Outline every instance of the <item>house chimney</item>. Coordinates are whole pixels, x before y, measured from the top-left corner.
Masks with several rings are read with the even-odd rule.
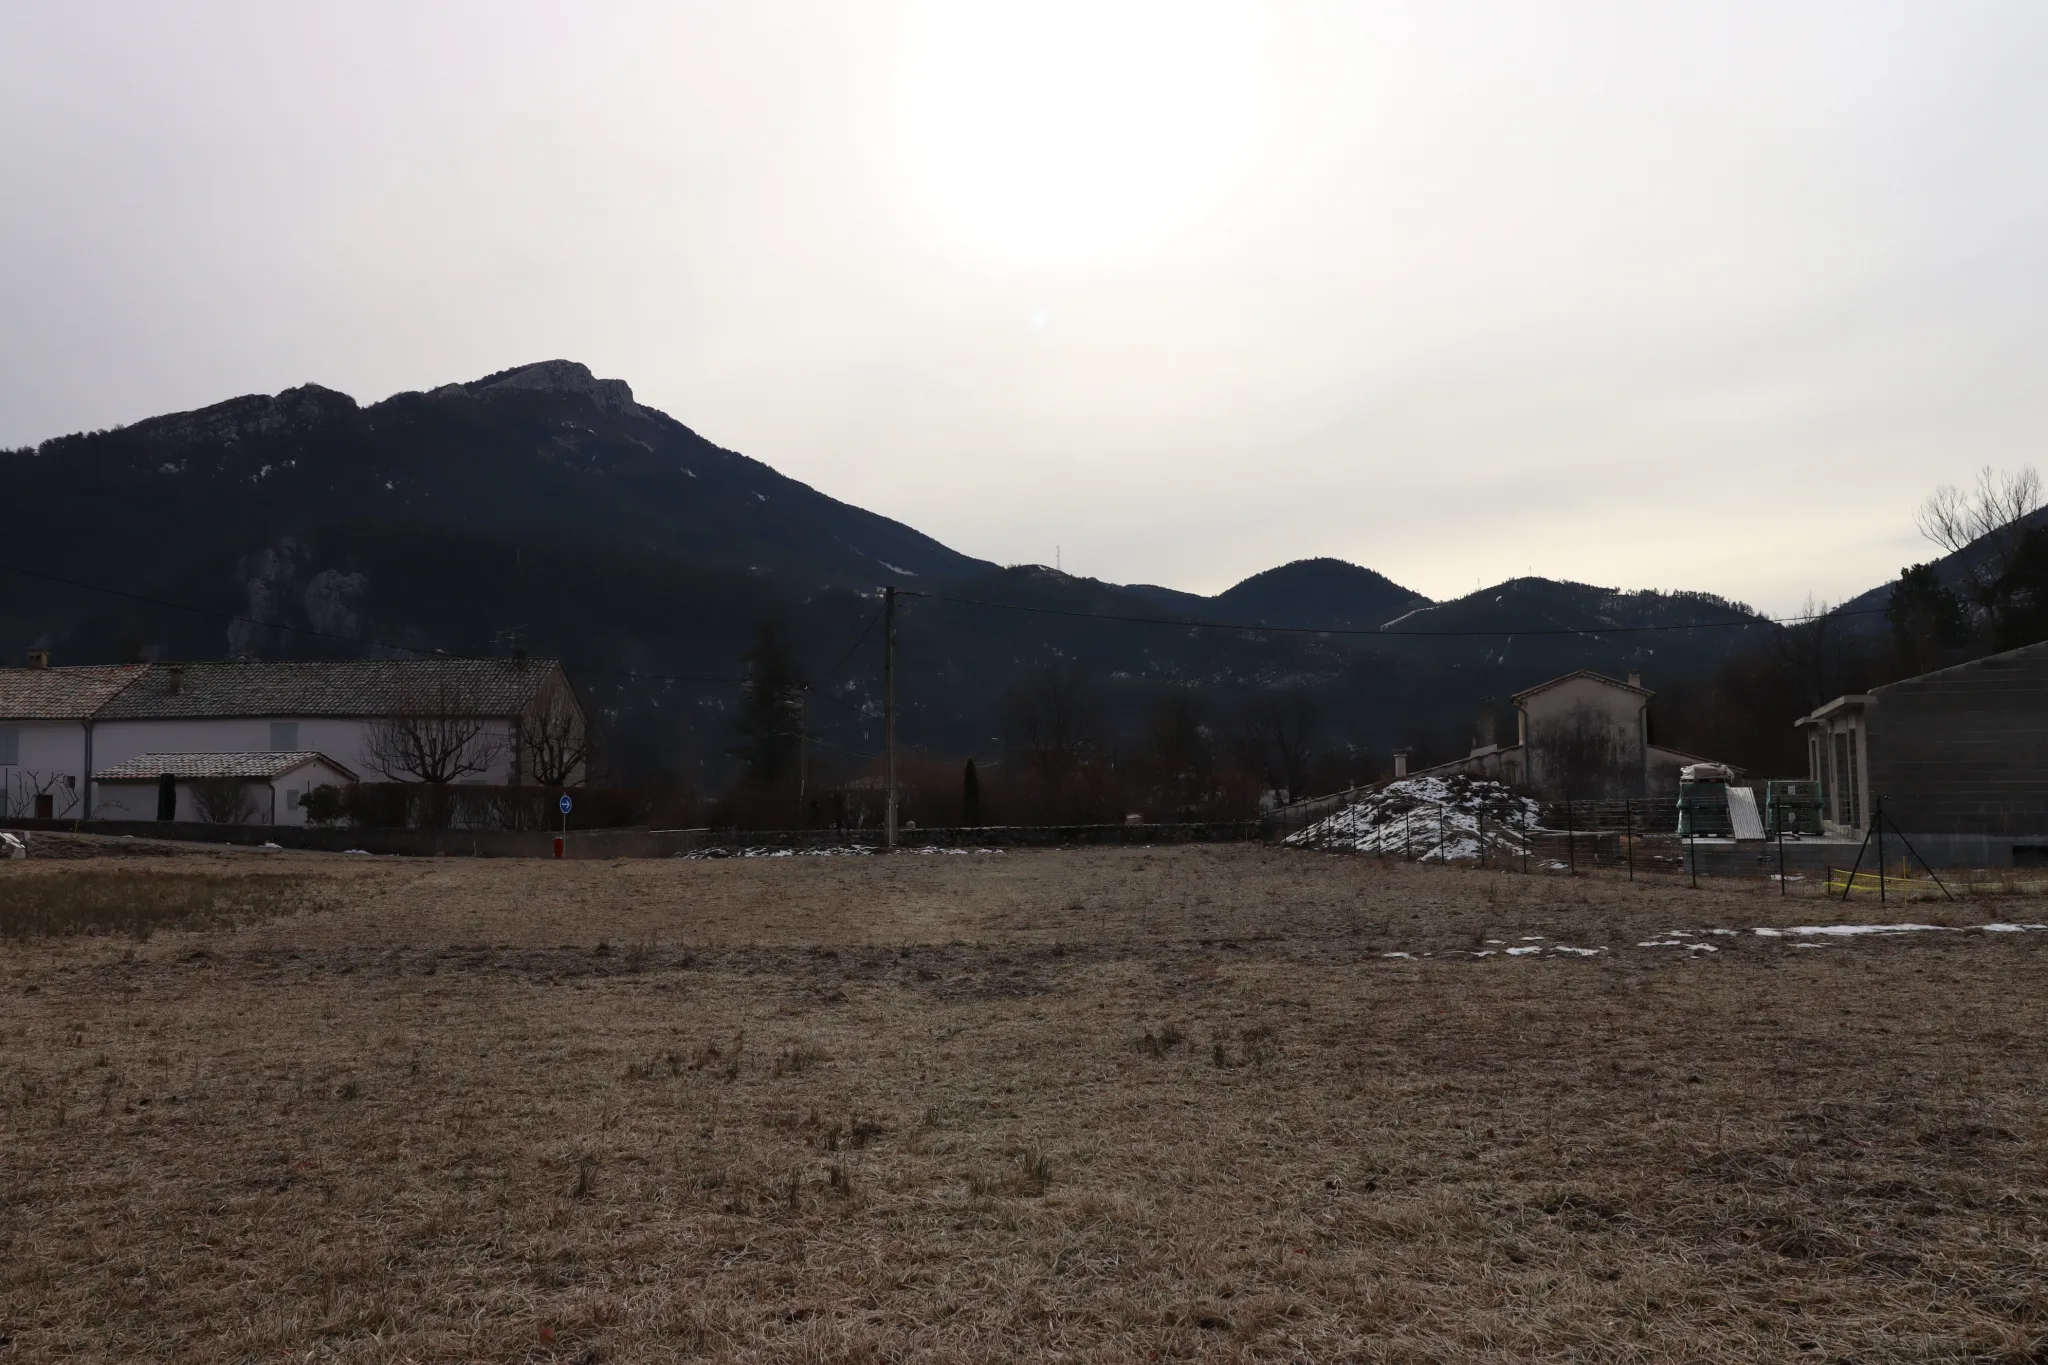
[[[165,669],[166,683],[166,693],[172,695],[178,694],[181,690],[183,669],[181,665],[171,665]]]
[[[1640,688],[1642,685],[1642,676],[1640,671],[1632,670],[1627,674],[1627,681],[1630,686]]]
[[[515,667],[523,669],[528,659],[524,647],[514,649],[512,657]]]
[[[1404,778],[1407,774],[1409,761],[1412,750],[1405,748],[1398,748],[1393,751],[1394,767],[1394,775],[1396,779]]]
[[[27,650],[27,667],[34,669],[47,669],[50,665],[50,656],[49,651],[41,649]]]

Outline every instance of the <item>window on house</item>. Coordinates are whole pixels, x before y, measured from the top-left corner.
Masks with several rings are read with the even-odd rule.
[[[270,725],[270,750],[275,751],[296,751],[299,747],[299,724],[295,721],[273,721]]]
[[[20,735],[19,726],[0,727],[0,766],[14,766],[19,764],[19,743]]]
[[[297,788],[288,788],[285,792],[285,804],[287,809],[295,809],[300,806],[303,794],[302,790]]]

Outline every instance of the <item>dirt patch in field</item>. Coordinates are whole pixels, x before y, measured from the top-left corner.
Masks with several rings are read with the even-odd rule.
[[[2040,1360],[2048,1334],[2048,1120],[2041,1097],[2045,934],[1961,927],[2043,919],[2035,902],[1963,903],[1938,931],[1837,938],[1819,950],[1751,930],[1872,919],[1872,908],[1717,890],[1428,869],[1267,849],[1027,851],[973,858],[537,864],[277,856],[263,872],[304,878],[331,906],[135,941],[91,934],[8,943],[0,962],[0,1331],[15,1359],[654,1360]]]

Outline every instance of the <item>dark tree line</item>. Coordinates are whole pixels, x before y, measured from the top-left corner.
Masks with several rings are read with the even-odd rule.
[[[947,759],[907,742],[899,750],[903,818],[908,822],[955,824],[1119,821],[1135,814],[1148,821],[1245,820],[1276,799],[1336,789],[1363,778],[1360,752],[1331,740],[1321,704],[1304,689],[1281,687],[1223,700],[1201,686],[1162,686],[1119,725],[1096,677],[1072,662],[1052,662],[1030,669],[1002,694],[997,707],[997,754]],[[850,753],[805,732],[806,678],[779,624],[763,624],[744,658],[744,679],[731,723],[736,775],[705,815],[712,823],[871,827],[882,818],[879,757]],[[806,784],[798,787],[799,749],[809,743]]]
[[[1970,490],[1946,486],[1931,495],[1916,518],[1922,534],[1945,553],[1943,559],[1904,567],[1888,598],[1883,629],[1873,629],[1809,603],[1801,622],[1780,629],[1759,646],[1733,655],[1708,679],[1678,683],[1659,696],[1654,711],[1657,741],[1771,774],[1804,773],[1807,757],[1793,721],[1831,699],[2048,638],[2048,527],[2035,524],[2042,504],[2041,481],[2031,468],[2003,475],[1986,468]]]

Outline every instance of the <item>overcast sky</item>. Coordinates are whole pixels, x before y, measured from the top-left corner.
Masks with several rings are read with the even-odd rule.
[[[1438,597],[1527,572],[1622,586],[1707,589],[1778,610],[1858,592],[1928,554],[1910,516],[1933,484],[2048,460],[2048,3],[1798,3],[1261,3],[775,4],[87,3],[0,4],[0,446],[313,381],[372,400],[551,356],[581,360],[719,443],[979,555],[1208,592],[1289,558],[1336,554]]]

